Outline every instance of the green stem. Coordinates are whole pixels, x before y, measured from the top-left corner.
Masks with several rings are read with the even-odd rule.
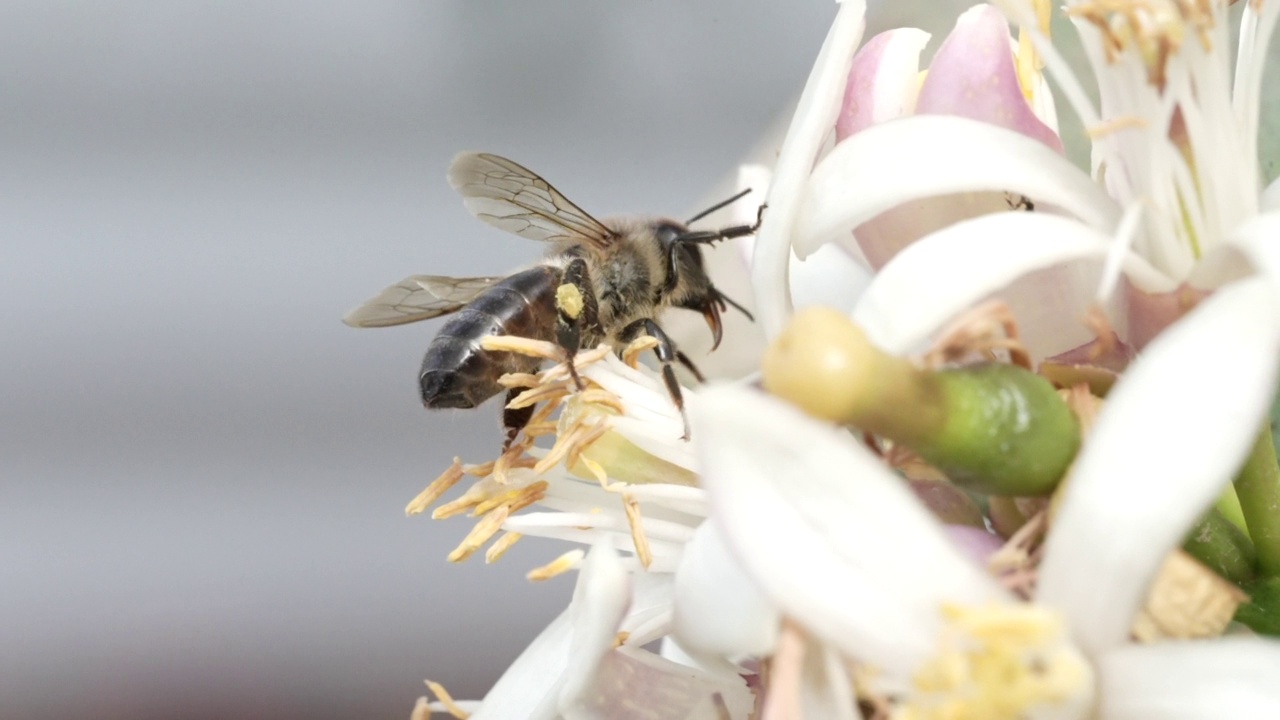
[[[1211,509],[1191,530],[1184,541],[1183,548],[1186,552],[1232,583],[1243,586],[1254,578],[1255,559],[1254,549],[1245,533],[1225,518],[1215,509]]]
[[[1253,544],[1257,552],[1259,569],[1264,576],[1280,576],[1280,469],[1268,424],[1260,434],[1247,460],[1234,481],[1235,488]]]

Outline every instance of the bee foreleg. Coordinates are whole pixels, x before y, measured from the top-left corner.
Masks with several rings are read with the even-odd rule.
[[[659,341],[654,349],[660,363],[663,380],[669,395],[682,416],[684,434],[681,438],[687,441],[690,437],[690,429],[687,415],[685,411],[682,393],[673,368],[673,363],[678,361],[691,369],[696,375],[700,375],[684,355],[676,347],[671,339],[653,319],[645,318],[634,321],[621,331],[621,338],[627,342],[644,333]]]
[[[586,260],[575,258],[569,262],[565,269],[562,281],[556,292],[556,304],[558,315],[556,334],[558,345],[565,350],[567,368],[578,390],[585,389],[574,365],[574,356],[581,348],[584,328],[595,329],[599,326],[597,302],[587,269]]]
[[[526,390],[526,388],[513,388],[507,391],[503,409],[502,420],[505,436],[503,447],[504,452],[509,449],[519,433],[527,425],[536,409],[536,404],[514,409],[507,407],[516,397]]]
[[[681,234],[678,239],[678,243],[694,243],[707,244],[729,239],[751,235],[757,232],[761,224],[766,205],[762,204],[758,209],[755,224],[732,226],[716,230],[690,231]]]

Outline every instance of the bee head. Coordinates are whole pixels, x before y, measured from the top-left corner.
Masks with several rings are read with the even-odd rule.
[[[706,279],[701,249],[688,228],[673,221],[662,221],[655,226],[654,233],[665,259],[666,279],[661,291],[662,296],[670,296],[680,285],[682,279],[692,280],[696,283],[698,279]]]

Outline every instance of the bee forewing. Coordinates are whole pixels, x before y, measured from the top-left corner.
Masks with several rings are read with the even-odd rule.
[[[387,288],[376,296],[347,313],[342,320],[345,324],[355,327],[384,327],[425,320],[455,312],[503,278],[497,277],[457,278],[442,276],[414,275]]]
[[[613,241],[615,234],[564,196],[538,175],[516,163],[496,155],[484,153],[462,153],[456,157],[450,167],[448,175],[451,185],[464,196],[464,204],[471,213],[484,222],[529,239],[552,242],[581,242],[603,249]]]

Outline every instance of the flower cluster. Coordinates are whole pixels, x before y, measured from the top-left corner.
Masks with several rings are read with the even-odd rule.
[[[579,545],[530,576],[579,571],[571,605],[526,650],[481,703],[454,702],[437,684],[414,712],[485,718],[1116,718],[1280,716],[1280,618],[1280,471],[1267,420],[1280,366],[1280,183],[1264,181],[1265,160],[1278,150],[1260,141],[1266,57],[1280,13],[1278,0],[1069,0],[1059,21],[1073,25],[1097,87],[1094,95],[1067,61],[1047,0],[1007,0],[966,10],[922,72],[927,33],[901,28],[863,41],[865,2],[843,1],[768,175],[768,209],[750,254],[755,309],[769,342],[758,377],[685,389],[691,436],[657,376],[635,361],[647,338],[617,352],[607,346],[578,355],[579,389],[563,365],[503,381],[526,390],[513,405],[540,405],[523,436],[492,464],[451,467],[408,508],[421,513],[467,474],[478,479],[460,497],[436,508],[437,518],[471,511],[478,523],[449,558],[462,561],[502,532],[485,553],[493,561],[524,534],[559,538]],[[794,308],[792,263],[837,248],[872,274],[851,309]],[[1092,154],[1085,172],[1069,159],[1059,138],[1055,90],[1083,123]],[[508,351],[558,357],[554,348],[498,337]]]

